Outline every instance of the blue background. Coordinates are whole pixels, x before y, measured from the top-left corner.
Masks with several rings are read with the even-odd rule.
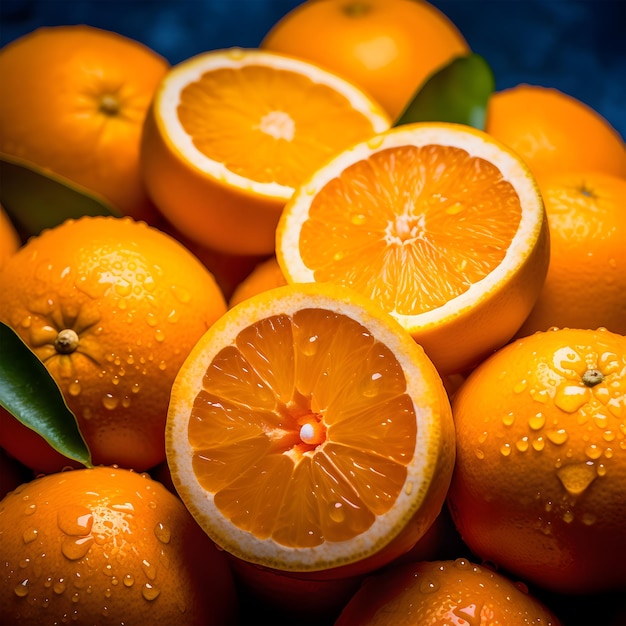
[[[604,116],[622,136],[626,139],[626,0],[431,0],[433,4],[447,15],[463,33],[473,51],[485,57],[493,69],[498,90],[523,82],[557,88],[583,101]],[[144,43],[165,57],[173,64],[206,50],[232,46],[255,47],[278,19],[299,4],[300,0],[0,0],[0,46],[40,26],[83,23],[115,31]]]

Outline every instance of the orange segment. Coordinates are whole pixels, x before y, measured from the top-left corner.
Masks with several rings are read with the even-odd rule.
[[[336,567],[375,555],[382,563],[394,558],[383,549],[406,532],[410,548],[434,521],[443,504],[454,457],[454,436],[448,401],[440,377],[423,351],[395,321],[356,293],[329,285],[283,286],[249,298],[229,311],[204,336],[181,369],[173,389],[166,436],[172,478],[181,497],[210,536],[220,545],[243,560],[284,570],[309,571]]]
[[[538,296],[548,263],[547,224],[540,195],[532,175],[516,156],[483,133],[460,125],[430,123],[400,126],[342,152],[309,178],[288,202],[277,230],[277,258],[287,282],[328,282],[348,286],[369,297],[398,320],[420,342],[443,374],[463,370],[509,339],[519,327]]]
[[[174,225],[193,240],[231,253],[248,254],[268,254],[273,252],[275,228],[280,211],[296,186],[319,166],[340,150],[389,127],[389,118],[376,103],[350,83],[310,63],[275,53],[235,48],[208,52],[184,61],[169,72],[157,92],[144,132],[142,163],[144,179],[155,204]]]

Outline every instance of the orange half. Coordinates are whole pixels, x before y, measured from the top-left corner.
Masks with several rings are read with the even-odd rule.
[[[537,184],[525,164],[515,154],[484,133],[466,126],[443,123],[420,123],[396,127],[340,153],[298,188],[286,206],[277,229],[276,256],[287,282],[327,282],[350,287],[366,296],[397,319],[424,348],[442,374],[465,371],[512,337],[526,318],[538,296],[547,271],[549,253],[547,221]]]
[[[270,254],[274,248],[274,232],[280,212],[296,186],[333,155],[350,145],[390,127],[389,117],[378,104],[351,83],[311,63],[280,54],[252,49],[233,48],[207,52],[191,58],[172,68],[161,83],[147,117],[142,144],[142,172],[148,190],[155,204],[174,226],[194,241],[229,253],[244,254]]]
[[[428,357],[395,320],[352,291],[330,285],[281,286],[250,298],[231,309],[208,330],[184,363],[173,386],[166,432],[168,462],[175,487],[192,514],[218,545],[247,562],[287,571],[319,571],[356,563],[366,569],[384,564],[414,545],[433,523],[444,502],[454,462],[455,442],[451,411],[442,381]]]

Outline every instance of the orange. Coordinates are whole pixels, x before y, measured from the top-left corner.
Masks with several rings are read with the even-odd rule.
[[[60,387],[70,409],[74,412],[95,464],[115,464],[140,470],[152,467],[165,458],[163,433],[171,385],[178,369],[197,340],[226,309],[226,303],[210,272],[185,248],[163,232],[130,218],[86,217],[70,220],[29,240],[7,263],[0,275],[0,320],[12,327],[41,360]],[[9,453],[38,470],[50,472],[61,468],[67,461],[45,445],[32,461],[30,450],[38,436],[22,428],[26,436],[12,437],[13,428],[5,424],[6,413],[0,431],[0,443]]]
[[[584,593],[624,588],[626,541],[626,433],[626,337],[603,330],[560,329],[533,334],[509,344],[477,367],[454,396],[452,403],[457,436],[457,461],[449,496],[450,510],[463,539],[474,554],[536,585],[559,592]]]
[[[139,149],[141,130],[146,111],[157,85],[169,67],[168,62],[152,50],[137,42],[112,32],[84,25],[40,28],[12,42],[0,50],[0,83],[3,87],[3,96],[0,102],[0,152],[46,169],[102,197],[121,213],[143,218],[149,216],[151,211],[139,172]]]
[[[288,572],[313,574],[312,579],[348,577],[375,568],[406,552],[425,534],[441,510],[454,460],[454,434],[447,396],[439,375],[423,351],[396,321],[359,294],[333,285],[308,285],[280,286],[247,299],[225,313],[198,342],[179,371],[172,390],[166,433],[167,458],[174,486],[193,515],[215,542],[234,556],[250,564]]]
[[[261,48],[293,55],[309,60],[338,73],[371,94],[387,111],[393,119],[398,118],[422,83],[434,72],[458,56],[469,54],[470,49],[461,32],[441,11],[428,2],[409,0],[317,0],[313,2],[303,2],[288,13],[271,28],[262,41]]]
[[[516,155],[485,133],[462,125],[439,123],[404,124],[356,145],[332,159],[299,187],[284,209],[277,230],[276,257],[287,282],[329,282],[352,287],[395,317],[425,350],[442,375],[466,371],[511,338],[528,315],[537,298],[547,271],[549,252],[548,228],[540,193],[530,171]]]
[[[441,626],[489,626],[522,624],[530,626],[560,626],[560,621],[543,603],[528,593],[526,585],[515,583],[503,575],[484,566],[479,566],[464,558],[453,560],[424,561],[391,568],[384,572],[367,579],[343,610],[336,622],[336,626],[414,626],[418,625]]]
[[[0,204],[0,270],[3,266],[9,257],[17,251],[21,244],[20,238],[16,229],[3,207]]]
[[[178,498],[146,475],[122,469],[100,467],[93,469],[71,470],[41,477],[19,487],[0,502],[0,536],[4,547],[0,573],[0,611],[4,623],[30,625],[65,623],[111,625],[222,625],[235,622],[235,588],[227,561],[194,521]]]
[[[539,330],[547,330],[552,326],[593,329],[603,326],[614,332],[626,335],[626,179],[599,172],[579,172],[575,173],[558,173],[538,178],[548,217],[551,247],[550,261],[547,276],[541,294],[530,315],[519,332],[520,336]]]
[[[248,298],[269,289],[285,285],[286,281],[274,255],[258,264],[251,271],[237,286],[231,296],[229,303],[229,308]]]
[[[556,89],[533,85],[521,84],[512,88],[494,93],[490,99],[487,110],[486,127],[487,132],[516,151],[527,163],[537,176],[556,172],[587,171],[596,170],[626,178],[626,146],[623,139],[605,118],[581,101]]]
[[[350,83],[310,63],[283,55],[251,49],[233,48],[206,52],[181,62],[169,71],[158,88],[145,124],[141,152],[142,175],[155,205],[183,235],[210,248],[235,255],[270,255],[274,249],[274,233],[280,212],[298,184],[331,156],[350,144],[389,127],[391,121],[375,102]]]

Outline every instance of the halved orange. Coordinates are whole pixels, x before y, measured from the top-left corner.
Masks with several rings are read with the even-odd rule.
[[[141,154],[142,174],[153,202],[177,229],[194,241],[229,253],[242,254],[271,254],[274,249],[274,232],[280,212],[296,186],[329,158],[346,147],[389,127],[389,117],[376,102],[351,83],[311,63],[280,54],[252,49],[231,48],[206,52],[181,62],[168,72],[157,91],[145,124]]]
[[[538,187],[528,168],[517,155],[485,133],[463,125],[444,123],[416,123],[393,128],[338,154],[298,188],[286,206],[277,229],[276,256],[287,282],[328,282],[350,287],[367,296],[398,320],[424,348],[442,374],[463,372],[509,340],[521,325],[537,299],[548,269],[549,241],[546,216]]]
[[[207,331],[182,366],[173,387],[166,431],[167,456],[174,486],[198,522],[218,545],[245,562],[289,572],[311,572],[351,566],[350,575],[376,568],[408,550],[423,536],[440,512],[448,488],[455,457],[455,439],[450,407],[441,378],[423,350],[393,318],[351,290],[331,285],[285,285],[251,297],[231,309]]]

